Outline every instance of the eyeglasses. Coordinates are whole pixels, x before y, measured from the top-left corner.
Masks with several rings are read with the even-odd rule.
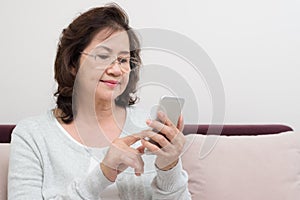
[[[117,60],[118,65],[123,73],[129,73],[133,67],[134,67],[140,63],[136,59],[129,56],[123,57],[122,56],[116,57],[106,54],[91,54],[84,52],[82,52],[80,53],[93,58],[94,58],[95,62],[99,65],[99,68],[106,68],[111,65],[115,63]],[[133,64],[132,66],[130,65]]]

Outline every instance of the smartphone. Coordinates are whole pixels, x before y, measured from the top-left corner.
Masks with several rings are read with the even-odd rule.
[[[184,98],[172,96],[162,96],[159,102],[159,104],[156,110],[156,120],[160,121],[161,123],[165,123],[158,119],[157,114],[158,111],[161,111],[165,113],[173,124],[176,126],[177,126],[178,120],[181,114],[185,100]],[[148,141],[156,145],[161,148],[159,144],[154,141],[150,139]],[[159,130],[153,130],[153,131],[163,135],[165,134],[160,133]]]

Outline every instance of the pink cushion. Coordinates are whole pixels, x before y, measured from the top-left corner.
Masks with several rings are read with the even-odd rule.
[[[6,200],[7,198],[7,179],[9,156],[9,144],[0,144],[0,200]]]
[[[209,136],[192,134],[187,136],[187,148],[182,157],[183,166],[189,174],[189,189],[194,200],[218,200],[222,199],[235,200],[281,200],[285,199],[290,200],[300,200],[300,134],[292,132],[287,132],[282,134],[255,136],[237,136],[233,137],[223,136]],[[210,148],[214,142],[218,139],[214,148]],[[210,152],[205,156],[203,158],[203,152]],[[205,145],[206,149],[203,149]]]

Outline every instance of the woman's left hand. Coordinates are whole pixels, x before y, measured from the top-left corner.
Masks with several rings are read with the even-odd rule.
[[[174,125],[167,116],[166,114],[160,111],[158,113],[158,117],[161,122],[154,120],[146,120],[147,125],[156,130],[159,130],[160,134],[154,133],[151,139],[159,144],[162,147],[160,148],[146,140],[142,139],[142,145],[157,156],[155,164],[158,168],[165,171],[170,169],[174,167],[178,162],[180,154],[181,155],[185,142],[185,138],[182,132],[184,125],[183,118],[181,114],[178,120],[177,126]]]

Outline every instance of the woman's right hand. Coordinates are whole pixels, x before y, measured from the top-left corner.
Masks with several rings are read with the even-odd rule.
[[[107,179],[113,182],[115,181],[119,173],[123,171],[128,167],[134,168],[136,176],[139,176],[144,170],[144,163],[141,156],[144,151],[144,147],[142,146],[136,149],[129,146],[143,138],[143,133],[140,134],[135,134],[131,135],[121,138],[116,138],[111,144],[106,155],[103,160],[100,164],[101,169],[103,173]]]

